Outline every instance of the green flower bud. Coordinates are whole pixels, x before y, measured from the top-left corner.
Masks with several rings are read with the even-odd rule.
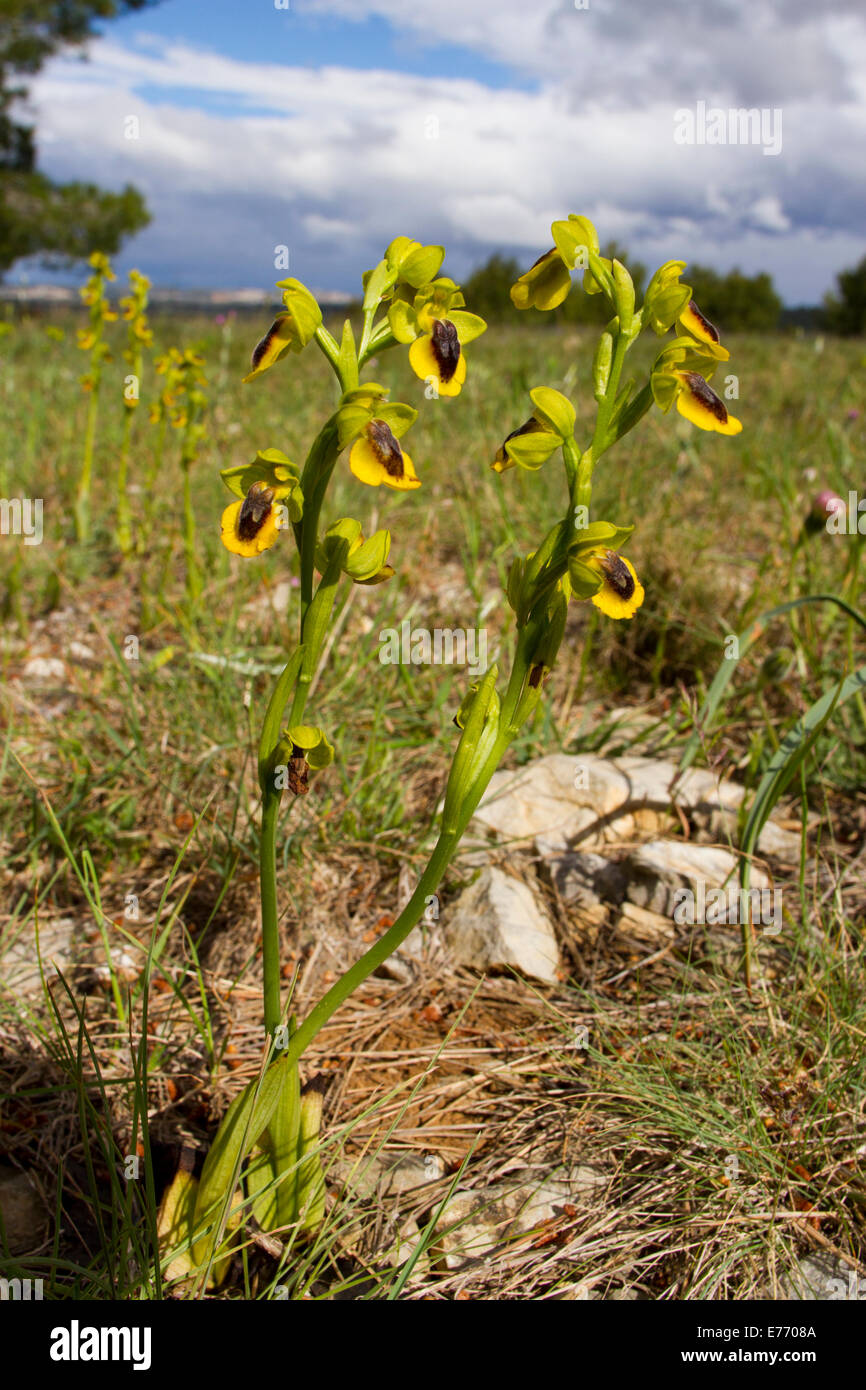
[[[611,371],[614,344],[612,334],[606,330],[601,336],[595,355],[593,363],[593,387],[596,400],[601,400],[605,395]]]

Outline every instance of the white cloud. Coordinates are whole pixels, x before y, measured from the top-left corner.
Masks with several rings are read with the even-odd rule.
[[[672,2],[663,7],[592,0],[589,12],[549,0],[534,8],[509,0],[491,7],[466,0],[440,0],[436,31],[540,78],[532,90],[396,72],[254,63],[151,37],[134,48],[103,40],[92,46],[90,63],[55,60],[33,83],[44,167],[55,176],[92,178],[107,184],[135,183],[145,192],[156,221],[134,244],[134,260],[161,282],[237,284],[272,282],[273,246],[290,246],[291,272],[318,286],[350,289],[392,236],[400,232],[447,244],[458,276],[495,247],[533,258],[549,244],[549,221],[574,210],[594,216],[603,238],[615,237],[645,259],[675,255],[774,272],[783,294],[799,302],[817,298],[840,266],[860,254],[860,183],[854,151],[862,149],[866,123],[856,64],[866,48],[864,21],[845,3],[823,11],[794,1],[790,33],[778,34],[778,0],[757,0],[749,7]],[[674,111],[699,101],[783,106],[784,142],[777,159],[749,146],[685,146],[674,143]],[[316,0],[316,10],[357,18],[379,13],[429,43],[429,12],[386,0]],[[140,139],[126,140],[124,122],[131,113],[140,119]],[[773,70],[769,54],[783,55],[785,74]]]

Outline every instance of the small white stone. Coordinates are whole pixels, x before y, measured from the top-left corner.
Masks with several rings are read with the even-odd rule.
[[[492,866],[484,870],[476,882],[466,889],[455,905],[445,913],[444,932],[449,951],[457,962],[482,971],[493,968],[514,967],[529,976],[550,984],[557,983],[559,962],[559,952],[552,924],[527,885]]]
[[[62,660],[52,657],[34,656],[27,661],[22,670],[22,677],[33,682],[61,682],[66,683],[67,677],[66,667]]]

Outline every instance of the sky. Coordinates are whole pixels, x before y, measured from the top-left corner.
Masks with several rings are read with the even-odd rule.
[[[602,241],[614,238],[651,269],[669,257],[771,275],[787,304],[817,303],[839,272],[866,254],[866,6],[859,0],[439,0],[436,5],[407,4],[405,0],[164,0],[152,8],[106,23],[85,57],[55,57],[32,82],[30,98],[42,169],[54,178],[91,180],[116,189],[130,181],[144,193],[154,220],[116,258],[121,273],[136,265],[161,287],[268,289],[288,272],[314,289],[352,292],[395,234],[447,246],[446,271],[459,279],[497,250],[527,266],[551,245],[550,222],[573,212],[592,217]],[[17,267],[9,281],[49,278],[32,264]],[[753,108],[760,116],[747,132],[729,112]],[[289,270],[274,265],[280,246],[288,249]]]

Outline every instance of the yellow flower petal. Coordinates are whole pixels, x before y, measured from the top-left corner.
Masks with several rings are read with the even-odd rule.
[[[704,316],[692,298],[687,305],[679,319],[680,325],[697,340],[707,343],[718,345],[720,341],[719,333],[715,326]]]
[[[437,320],[431,333],[422,335],[413,342],[409,351],[409,361],[414,372],[422,380],[436,382],[437,395],[453,397],[458,395],[466,378],[466,359],[460,348],[454,327],[446,321]]]
[[[644,601],[645,592],[630,561],[614,550],[602,549],[585,558],[585,563],[602,576],[602,587],[592,598],[593,604],[609,617],[616,619],[630,619]]]
[[[741,421],[729,414],[724,404],[702,376],[698,373],[678,371],[672,374],[682,383],[676,399],[678,412],[688,420],[700,428],[730,435],[738,434],[742,429]]]
[[[540,257],[527,272],[522,275],[511,289],[510,295],[515,307],[522,310],[533,306],[544,312],[558,307],[568,295],[571,285],[570,273],[558,250],[554,248]]]
[[[398,441],[385,421],[373,419],[366,427],[351,449],[349,459],[350,470],[359,480],[370,486],[386,485],[399,490],[410,490],[421,486],[410,457],[402,449]]]
[[[244,384],[249,382],[268,369],[283,356],[296,341],[296,336],[292,315],[285,313],[278,316],[262,339],[257,344],[253,351],[251,359],[251,370],[243,379]]]
[[[254,483],[243,500],[232,503],[224,510],[221,520],[221,541],[230,552],[249,558],[258,555],[272,546],[276,541],[283,526],[286,513],[284,507],[276,502],[273,490],[260,483]]]

